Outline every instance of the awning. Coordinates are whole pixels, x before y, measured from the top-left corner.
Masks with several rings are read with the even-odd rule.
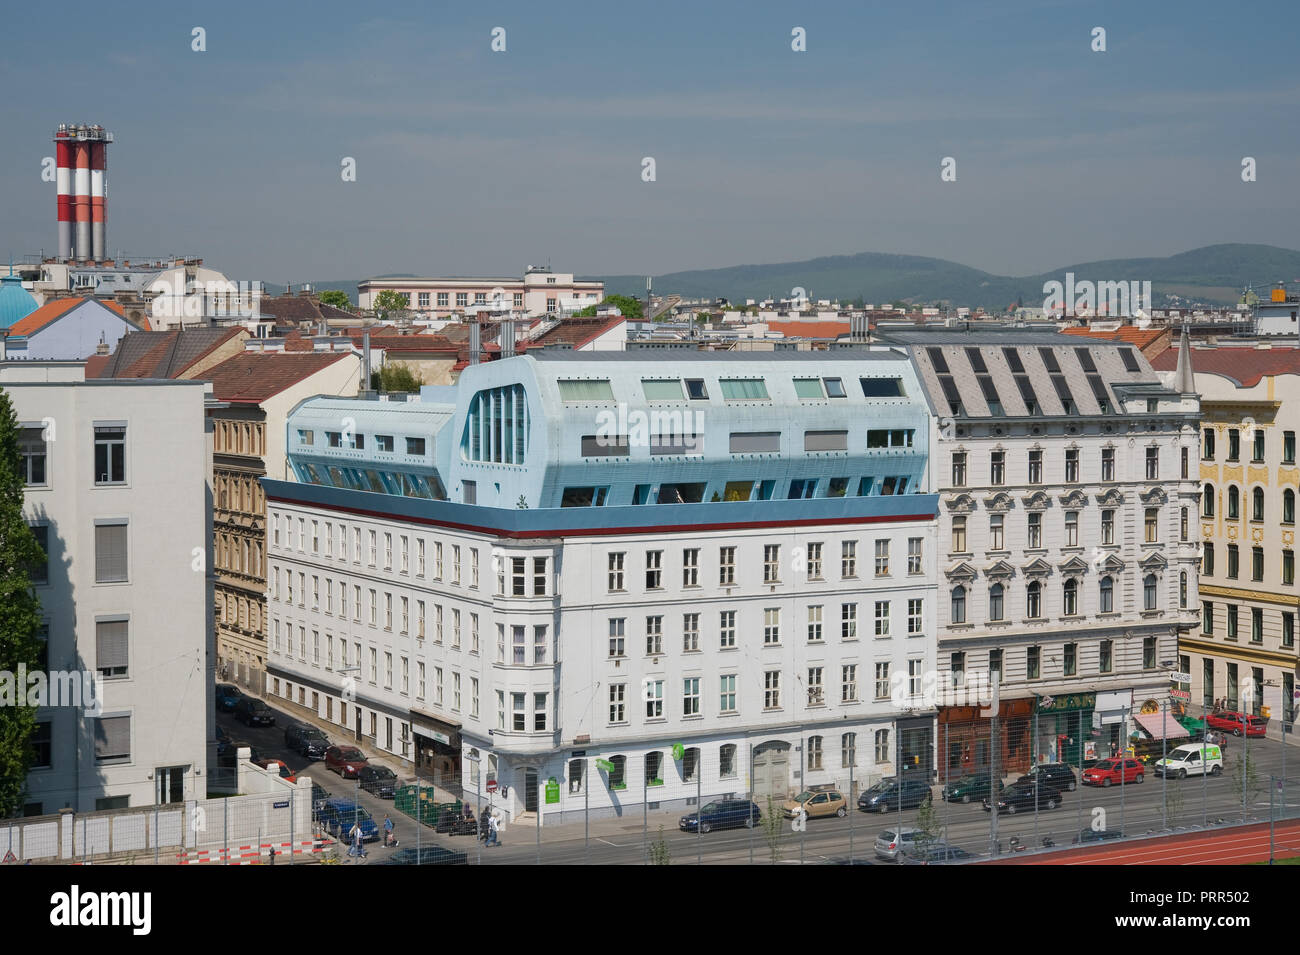
[[[1151,714],[1135,714],[1135,719],[1144,730],[1154,739],[1177,739],[1187,737],[1191,734],[1170,714],[1162,712]]]
[[[1191,734],[1194,734],[1203,731],[1205,727],[1204,720],[1189,716],[1185,716],[1179,719],[1179,723]]]

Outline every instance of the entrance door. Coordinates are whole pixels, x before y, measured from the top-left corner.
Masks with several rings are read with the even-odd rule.
[[[529,768],[524,770],[525,812],[538,812],[539,801],[538,784],[538,774],[536,769]]]
[[[766,801],[769,796],[774,800],[784,801],[789,795],[790,765],[790,744],[783,741],[773,741],[760,745],[755,749],[753,759],[753,783],[754,801],[766,812]]]
[[[155,770],[155,775],[157,795],[157,803],[162,804],[184,802],[184,784],[189,766],[176,766],[174,767],[160,767]]]
[[[355,706],[355,741],[359,743],[362,739],[362,711],[360,706]]]

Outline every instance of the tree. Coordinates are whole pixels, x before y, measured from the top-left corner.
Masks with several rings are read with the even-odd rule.
[[[409,308],[409,299],[407,295],[390,289],[384,289],[374,299],[374,309],[377,314],[386,319],[393,313],[405,313]]]
[[[630,320],[641,319],[644,313],[644,302],[634,297],[619,295],[609,295],[600,304],[601,306],[612,305],[617,306],[624,317]],[[585,308],[575,313],[573,317],[594,317],[598,306],[593,305]]]
[[[1243,802],[1242,809],[1244,818],[1250,806],[1260,794],[1264,786],[1254,754],[1249,752],[1248,744],[1244,744],[1234,762],[1231,775],[1234,785],[1234,791],[1242,794]]]
[[[661,824],[658,828],[658,838],[649,845],[650,865],[671,865],[671,854],[664,835],[664,828]]]
[[[351,300],[347,294],[340,290],[328,290],[321,293],[319,297],[319,301],[324,304],[346,310],[350,310],[352,306]]]
[[[407,366],[399,363],[387,363],[371,373],[370,389],[390,393],[397,393],[404,392],[411,393],[418,392],[423,383],[421,377]]]
[[[774,865],[782,860],[782,843],[785,830],[781,805],[774,802],[773,798],[769,795],[767,799],[766,813],[761,820],[764,838],[768,845],[770,861]]]
[[[918,808],[916,818],[916,827],[923,835],[924,841],[933,842],[939,839],[942,826],[932,798],[927,798]]]
[[[18,422],[8,394],[0,388],[0,672],[16,675],[21,667],[29,673],[39,670],[40,607],[33,588],[30,569],[46,559],[23,513],[25,479],[19,447]],[[6,699],[7,692],[0,687],[0,817],[9,817],[19,809],[29,768],[35,755],[31,742],[36,726],[36,707],[28,706],[27,685],[12,685],[14,699]]]

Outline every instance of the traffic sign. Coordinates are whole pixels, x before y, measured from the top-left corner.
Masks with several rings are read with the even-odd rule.
[[[15,856],[12,850],[7,850],[3,859],[3,863],[14,863],[17,861]]]
[[[487,792],[492,793],[496,793],[499,788],[498,781],[495,779],[490,779],[487,781],[486,788]]]

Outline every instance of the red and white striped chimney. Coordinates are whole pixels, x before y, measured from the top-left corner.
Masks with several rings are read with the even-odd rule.
[[[72,189],[74,145],[71,141],[72,134],[64,123],[58,127],[54,139],[56,146],[56,180],[58,236],[55,259],[64,260],[73,256],[73,221],[74,217]]]
[[[98,125],[60,124],[54,135],[57,152],[57,175],[59,242],[56,258],[99,262],[107,259],[106,225],[107,215],[107,145],[113,141],[113,136]]]
[[[86,262],[91,256],[90,149],[90,143],[82,137],[86,127],[79,127],[77,140],[74,145],[74,157],[75,161],[74,182],[75,258],[80,262]]]
[[[100,138],[90,143],[91,245],[91,258],[98,263],[107,259],[106,236],[106,144],[102,137],[103,133],[102,126],[91,127]]]

